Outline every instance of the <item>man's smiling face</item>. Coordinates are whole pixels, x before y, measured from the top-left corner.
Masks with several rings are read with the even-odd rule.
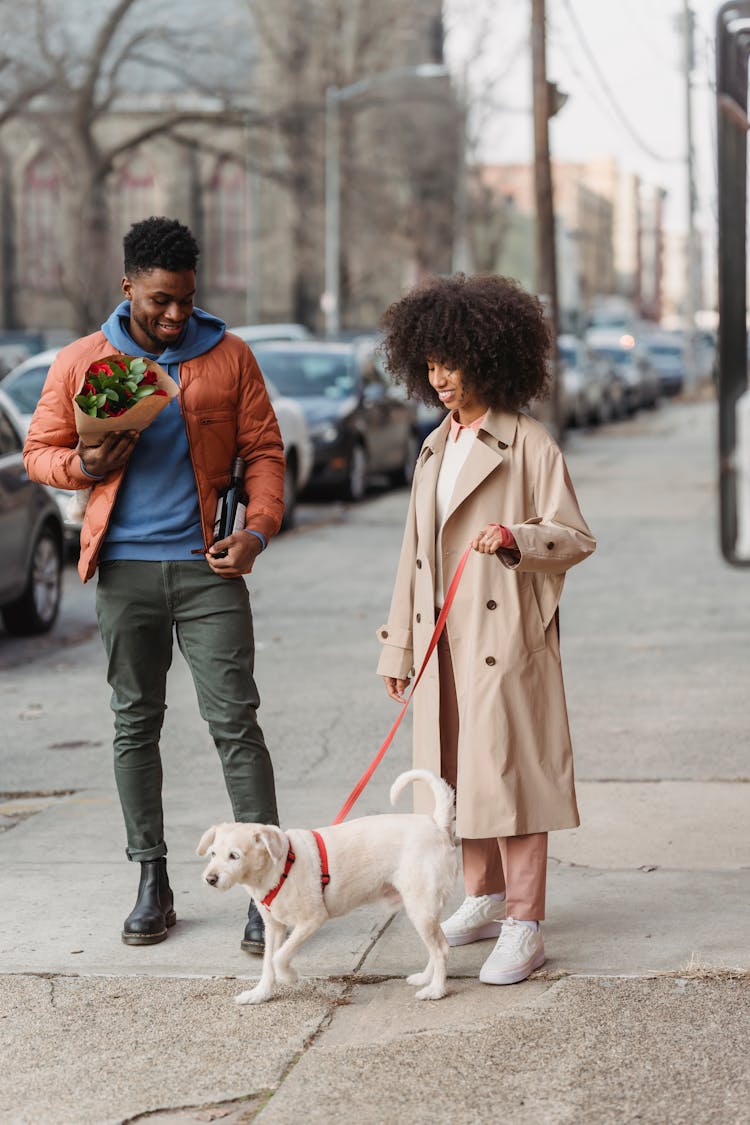
[[[194,269],[176,272],[155,268],[123,279],[122,291],[131,304],[130,319],[130,331],[134,341],[150,353],[159,354],[179,339],[193,310],[196,285],[196,277]]]

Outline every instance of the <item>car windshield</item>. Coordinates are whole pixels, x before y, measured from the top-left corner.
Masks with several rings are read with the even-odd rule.
[[[21,414],[29,415],[33,413],[39,400],[49,369],[49,365],[30,368],[15,376],[7,378],[0,384]]]
[[[560,357],[565,364],[570,367],[575,367],[577,364],[577,357],[575,349],[565,346],[560,346],[559,351]]]
[[[324,397],[339,401],[352,394],[356,386],[356,369],[354,357],[347,354],[331,352],[266,351],[257,347],[254,352],[264,374],[271,379],[281,394],[295,398]]]
[[[682,354],[682,350],[680,346],[672,344],[649,344],[649,350],[654,356],[661,357],[681,358]]]
[[[627,366],[632,360],[632,351],[619,348],[614,348],[600,347],[595,349],[594,354],[601,358],[613,360],[617,366]]]

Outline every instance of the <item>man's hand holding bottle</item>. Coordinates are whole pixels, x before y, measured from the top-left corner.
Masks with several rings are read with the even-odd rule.
[[[212,570],[223,577],[232,578],[251,573],[256,559],[262,550],[262,542],[258,536],[243,530],[233,532],[228,536],[215,542],[208,550],[205,557]]]

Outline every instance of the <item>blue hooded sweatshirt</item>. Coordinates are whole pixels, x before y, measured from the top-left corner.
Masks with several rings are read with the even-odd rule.
[[[195,559],[191,552],[203,547],[197,488],[184,423],[179,406],[179,400],[176,396],[140,435],[131,456],[117,496],[100,556],[102,561],[117,559],[163,561]],[[179,384],[179,363],[209,352],[223,337],[227,327],[223,321],[195,307],[179,340],[158,355],[145,352],[130,336],[130,303],[124,300],[101,327],[114,349],[126,355],[147,357],[159,363]]]

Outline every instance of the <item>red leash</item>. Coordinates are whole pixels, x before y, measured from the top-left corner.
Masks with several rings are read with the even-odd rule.
[[[435,628],[423,661],[409,694],[387,737],[373,760],[357,783],[333,822],[334,826],[344,820],[363,791],[387,751],[402,720],[442,632],[465,566],[472,548],[468,546],[460,560],[450,585],[436,623]]]

